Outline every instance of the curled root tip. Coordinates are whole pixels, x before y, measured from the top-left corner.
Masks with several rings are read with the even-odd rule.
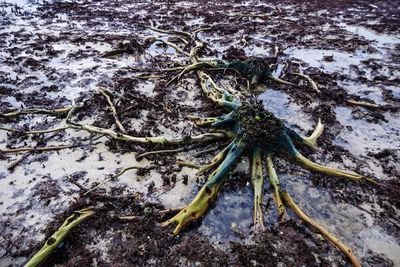
[[[182,227],[182,225],[183,224],[179,223],[178,224],[174,230],[173,233],[174,236],[178,235],[181,231]]]

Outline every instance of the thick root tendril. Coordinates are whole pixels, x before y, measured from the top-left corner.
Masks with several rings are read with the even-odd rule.
[[[95,213],[92,209],[89,208],[77,211],[76,211],[70,216],[66,219],[59,229],[49,238],[41,249],[23,266],[25,267],[32,267],[39,266],[58,246],[69,233],[72,229]]]
[[[374,180],[365,177],[359,174],[342,170],[335,169],[330,167],[320,165],[309,160],[299,153],[296,156],[296,160],[304,167],[309,170],[332,176],[338,176],[345,177],[357,182],[365,181],[365,180],[370,182]]]
[[[175,236],[179,233],[184,226],[193,221],[197,220],[204,215],[213,201],[214,201],[225,178],[231,169],[236,163],[241,156],[246,145],[239,141],[235,141],[230,147],[229,152],[223,162],[219,166],[209,177],[208,181],[199,192],[191,203],[172,218],[161,225],[166,226],[172,223],[176,222],[177,225],[173,233]]]
[[[215,199],[219,190],[221,184],[215,184],[213,187],[206,185],[201,189],[193,201],[189,205],[185,207],[176,215],[172,218],[162,224],[162,226],[167,226],[175,222],[178,224],[173,232],[174,236],[175,235],[179,234],[183,227],[184,227],[191,222],[197,220],[203,216],[206,212],[211,204]]]
[[[261,230],[265,230],[264,225],[263,213],[262,209],[263,187],[264,181],[262,169],[261,150],[258,148],[254,148],[251,159],[251,180],[253,185],[254,191],[254,206],[253,213],[254,229],[257,231]]]
[[[274,199],[277,206],[278,216],[278,221],[283,223],[286,219],[286,215],[285,208],[280,196],[280,185],[278,177],[274,167],[271,155],[267,155],[267,160],[268,180],[273,193]]]
[[[322,123],[320,119],[319,118],[318,123],[313,133],[309,137],[305,137],[303,138],[304,142],[304,144],[309,146],[312,148],[316,148],[317,146],[317,140],[322,133],[324,129],[324,125]]]
[[[227,146],[212,159],[210,163],[199,168],[198,174],[202,174],[206,172],[216,166],[221,162],[224,160],[230,149],[233,145],[233,142]]]
[[[342,243],[339,239],[335,237],[329,232],[321,226],[315,222],[302,211],[295,203],[287,191],[285,191],[281,193],[283,199],[288,207],[296,213],[298,217],[320,233],[320,234],[331,242],[347,256],[353,265],[353,266],[357,267],[361,267],[361,264],[349,247]]]

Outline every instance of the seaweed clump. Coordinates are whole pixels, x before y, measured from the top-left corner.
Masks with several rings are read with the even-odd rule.
[[[273,149],[274,146],[284,133],[286,128],[283,122],[272,113],[264,108],[261,101],[253,99],[252,101],[245,102],[233,112],[233,116],[240,128],[239,131],[242,136],[243,134],[243,141],[250,146],[259,146],[268,149]],[[268,143],[264,141],[268,139]]]

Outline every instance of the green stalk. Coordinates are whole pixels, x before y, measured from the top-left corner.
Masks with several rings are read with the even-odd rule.
[[[220,188],[223,183],[225,178],[241,156],[246,145],[241,142],[241,141],[237,141],[230,149],[228,154],[224,160],[220,165],[210,176],[208,181],[198,193],[191,203],[188,205],[172,218],[162,224],[162,226],[167,226],[171,224],[176,222],[177,226],[173,232],[174,235],[177,235],[182,229],[185,226],[191,222],[197,220],[203,216],[206,212],[211,204],[216,198]]]
[[[315,150],[317,149],[317,140],[322,133],[324,129],[324,125],[322,124],[320,118],[316,127],[311,136],[307,137],[305,137],[299,134],[295,131],[289,128],[286,129],[286,133],[295,144],[305,145]]]
[[[198,174],[202,174],[209,170],[224,160],[229,151],[234,144],[234,141],[233,141],[214,157],[209,164],[203,166],[199,168]]]
[[[43,247],[23,266],[25,267],[32,267],[39,266],[58,246],[63,240],[70,231],[72,229],[76,226],[95,213],[92,209],[89,208],[77,211],[76,211],[70,216],[66,219],[60,228],[48,239]]]

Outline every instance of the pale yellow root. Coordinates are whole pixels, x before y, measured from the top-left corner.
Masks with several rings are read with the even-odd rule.
[[[121,170],[121,171],[116,174],[111,176],[107,179],[90,189],[83,194],[85,196],[87,195],[98,188],[102,186],[106,183],[117,178],[125,173],[126,171],[134,169],[137,170],[141,168],[139,167],[135,166],[132,166],[125,168]]]
[[[210,125],[215,122],[220,121],[218,120],[220,119],[211,117],[209,118],[201,118],[194,116],[188,116],[188,120],[189,119],[194,122],[195,125],[199,127],[202,127]]]
[[[284,222],[286,218],[286,215],[285,208],[281,199],[280,194],[280,185],[279,180],[274,167],[271,155],[267,155],[267,161],[268,177],[269,183],[273,191],[274,199],[277,206],[278,214],[278,218],[279,222]]]
[[[269,76],[270,79],[276,82],[287,85],[293,85],[293,83],[286,81],[271,75],[272,76]]]
[[[335,237],[325,229],[321,226],[315,222],[303,212],[301,210],[295,203],[288,193],[289,192],[285,191],[281,193],[283,199],[289,208],[293,210],[301,220],[302,220],[308,224],[316,230],[323,236],[331,242],[344,253],[355,267],[361,267],[361,264],[349,247],[342,243],[339,239]]]
[[[305,144],[311,147],[312,148],[316,148],[317,146],[317,140],[322,133],[324,129],[324,123],[323,125],[321,121],[319,118],[318,123],[314,131],[311,135],[312,136],[307,137],[303,137]]]
[[[305,79],[310,83],[312,87],[317,93],[321,93],[321,92],[318,87],[317,83],[313,80],[307,75],[306,75],[299,73],[291,73],[295,75],[296,75]]]
[[[0,113],[0,117],[11,117],[28,114],[44,114],[55,115],[59,114],[68,113],[70,110],[81,107],[79,106],[72,105],[57,109],[49,109],[33,108],[15,111],[7,113]]]
[[[55,132],[62,131],[72,128],[71,126],[64,126],[66,127],[54,128],[56,129],[42,130],[36,130],[28,131],[16,129],[12,128],[0,127],[0,131],[1,130],[12,132],[16,132],[28,135],[41,134],[43,134]]]
[[[190,136],[184,137],[180,139],[168,139],[164,137],[136,137],[125,134],[118,133],[110,129],[102,128],[90,125],[73,123],[69,127],[80,130],[84,130],[91,133],[94,133],[106,136],[116,140],[129,142],[142,143],[146,143],[150,144],[154,143],[161,144],[181,144],[198,143],[202,143],[214,140],[222,139],[227,138],[225,134],[220,132],[216,133],[208,133],[202,134],[195,136]]]
[[[253,185],[254,191],[254,204],[253,215],[254,229],[257,231],[264,231],[265,229],[264,224],[263,213],[261,205],[262,205],[263,191],[263,184],[264,180],[263,176],[262,167],[261,153],[260,149],[255,149],[252,155],[251,160],[251,180]]]
[[[222,100],[223,90],[217,86],[213,80],[207,74],[202,71],[198,71],[198,75],[200,79],[200,83],[203,93],[212,101],[218,105],[222,106]],[[207,86],[210,85],[212,86]]]
[[[161,150],[151,151],[140,154],[136,156],[136,159],[139,160],[143,158],[151,155],[162,154],[172,153],[176,153],[184,151],[184,148],[178,148],[180,149],[175,149]]]
[[[18,148],[4,149],[0,148],[0,153],[12,153],[27,152],[25,151],[32,152],[38,152],[53,151],[65,149],[78,147],[80,145],[61,145],[57,146],[41,147],[24,147]]]
[[[184,206],[182,207],[171,208],[159,211],[159,212],[161,215],[173,212],[179,212],[186,207]]]
[[[189,53],[188,53],[182,49],[177,45],[176,44],[166,40],[152,36],[150,36],[146,38],[147,41],[154,42],[161,42],[168,46],[172,47],[173,48],[178,52],[184,55],[189,56]]]
[[[364,101],[358,101],[347,99],[349,100],[345,100],[350,104],[364,107],[371,108],[377,109],[382,107],[376,104],[372,103],[371,103]]]
[[[203,166],[187,161],[185,161],[177,160],[176,163],[178,166],[182,166],[198,169],[199,169]]]
[[[118,117],[117,111],[115,106],[111,99],[112,98],[108,95],[107,91],[103,90],[100,89],[99,92],[105,97],[107,102],[109,105],[111,109],[114,120],[116,124],[122,133],[127,133],[126,129],[123,126]]]
[[[216,166],[225,159],[226,156],[230,149],[231,145],[228,145],[211,160],[209,164],[205,165],[200,165],[187,161],[176,160],[176,164],[180,166],[184,166],[192,168],[199,169],[198,174],[202,174],[206,172]]]
[[[340,176],[348,178],[354,181],[359,182],[366,179],[365,178],[365,177],[359,174],[336,169],[320,165],[313,162],[309,160],[299,153],[296,156],[296,160],[307,169],[313,171],[314,171],[328,175],[335,176]]]

